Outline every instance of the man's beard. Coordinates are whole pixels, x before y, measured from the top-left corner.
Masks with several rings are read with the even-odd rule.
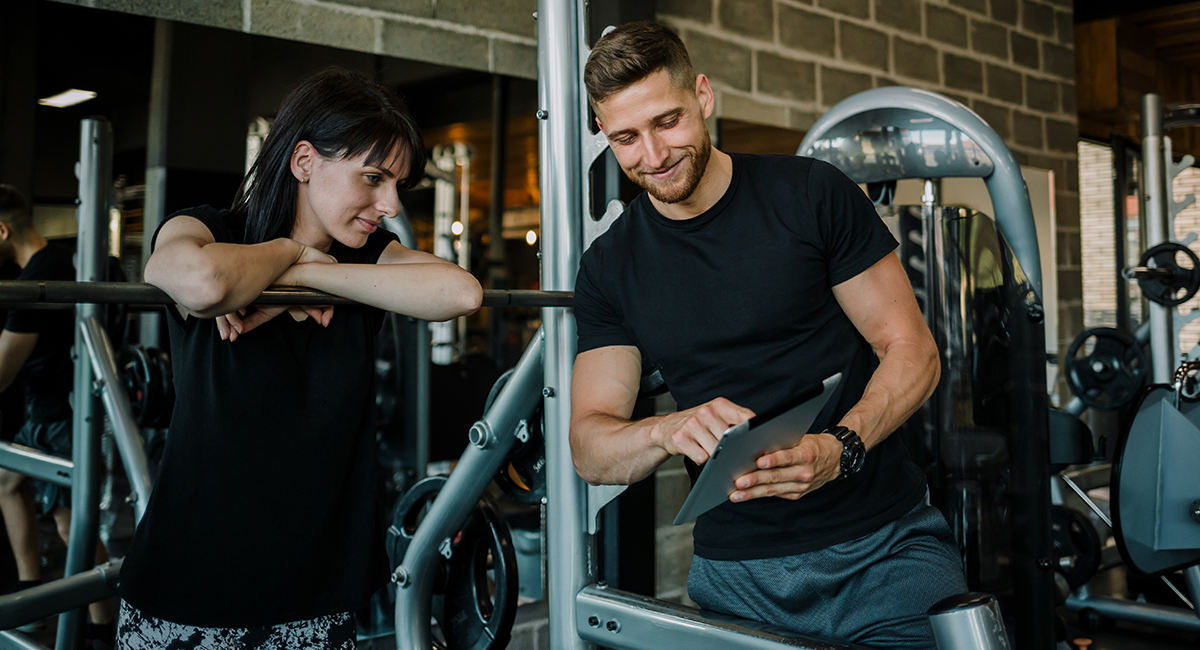
[[[703,176],[711,154],[711,142],[706,129],[697,152],[687,152],[665,169],[677,164],[681,165],[677,177],[668,183],[658,183],[647,177],[650,172],[639,170],[630,175],[631,180],[657,200],[665,204],[674,204],[688,199],[696,189]]]

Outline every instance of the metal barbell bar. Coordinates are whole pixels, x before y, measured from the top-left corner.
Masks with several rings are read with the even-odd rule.
[[[0,281],[0,307],[36,307],[52,308],[79,303],[145,305],[166,305],[175,303],[166,292],[150,284],[125,282],[17,281]],[[483,290],[482,307],[572,307],[574,292],[524,290]],[[356,305],[356,301],[307,288],[269,287],[253,304],[272,305]]]

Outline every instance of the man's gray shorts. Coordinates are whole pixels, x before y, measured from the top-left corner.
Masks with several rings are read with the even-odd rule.
[[[773,624],[811,635],[883,649],[933,650],[932,630],[926,614],[929,607],[945,597],[967,591],[958,550],[945,519],[938,509],[923,503],[904,516],[867,536],[823,549],[786,557],[741,561],[717,561],[694,557],[688,580],[689,596],[704,609]]]

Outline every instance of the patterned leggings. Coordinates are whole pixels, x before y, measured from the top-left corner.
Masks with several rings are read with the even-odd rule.
[[[354,650],[356,646],[354,618],[349,612],[277,625],[246,628],[225,628],[197,627],[173,623],[147,615],[122,601],[117,632],[117,650],[274,650]]]

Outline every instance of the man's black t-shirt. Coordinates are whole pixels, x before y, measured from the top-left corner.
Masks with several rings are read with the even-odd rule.
[[[74,312],[69,310],[31,309],[15,309],[9,312],[3,329],[16,333],[35,333],[39,335],[33,350],[23,366],[26,388],[26,405],[31,421],[37,423],[53,422],[70,418],[72,414],[68,398],[73,386],[73,364],[69,353],[74,343]],[[76,275],[70,250],[56,244],[48,244],[33,255],[16,279],[22,281],[74,281]]]
[[[120,595],[146,614],[177,623],[209,627],[249,627],[278,624],[360,609],[386,580],[385,533],[375,505],[374,340],[384,312],[365,306],[337,306],[327,329],[310,319],[297,322],[285,312],[230,343],[219,338],[214,319],[182,318],[175,308],[167,309],[173,370],[177,397],[160,472],[145,515],[138,526],[122,570]],[[201,220],[219,243],[242,243],[243,229],[224,212],[205,206],[180,212]],[[341,263],[374,263],[396,236],[379,228],[359,250],[334,243],[329,253]]]
[[[866,270],[894,250],[896,242],[860,189],[832,165],[802,157],[734,155],[732,181],[722,198],[707,212],[682,222],[662,217],[643,192],[583,256],[574,295],[580,352],[613,345],[637,346],[645,362],[656,364],[681,411],[722,396],[760,413],[816,386],[823,379],[840,371],[843,380],[812,428],[817,431],[834,425],[860,398],[878,362],[872,350],[837,303],[830,289]],[[700,517],[694,529],[695,553],[711,560],[741,560],[783,556],[821,548],[868,534],[916,506],[925,492],[924,476],[909,460],[901,440],[893,435],[869,451],[863,470],[848,479],[830,483],[794,502],[773,497],[724,504]],[[698,470],[688,461],[693,480]]]

